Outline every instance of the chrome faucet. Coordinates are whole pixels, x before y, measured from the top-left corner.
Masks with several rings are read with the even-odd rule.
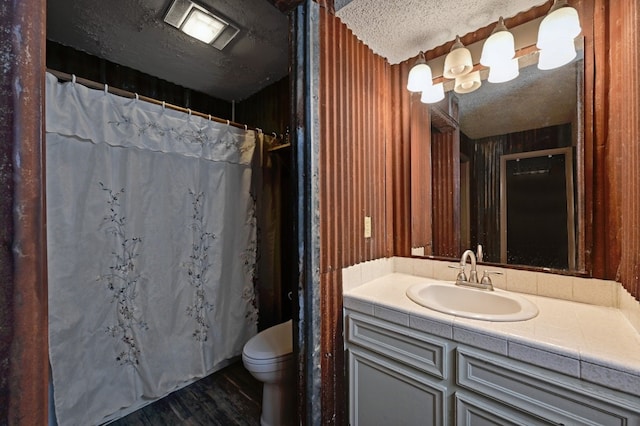
[[[466,286],[486,290],[493,291],[493,286],[488,274],[500,273],[496,272],[485,271],[482,280],[478,281],[476,255],[472,250],[465,250],[462,254],[459,267],[455,267],[461,270],[460,271],[457,276],[455,284],[459,286]],[[468,279],[465,270],[467,259],[470,258],[471,266]],[[481,249],[479,245],[479,251],[481,255]]]
[[[462,255],[460,262],[460,266],[463,272],[466,265],[467,258],[470,258],[471,262],[471,268],[468,279],[467,283],[478,283],[478,280],[476,266],[476,256],[472,250],[465,250]]]

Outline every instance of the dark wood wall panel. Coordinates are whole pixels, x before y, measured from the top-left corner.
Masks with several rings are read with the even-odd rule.
[[[320,122],[321,126],[319,154],[320,170],[320,269],[322,325],[322,338],[323,424],[346,424],[343,341],[341,268],[391,255],[392,223],[387,207],[390,202],[386,178],[389,168],[387,160],[389,109],[388,95],[389,67],[383,58],[375,55],[361,42],[333,15],[325,9],[320,8],[320,40],[322,53],[320,60]],[[364,238],[364,216],[372,217],[372,238]]]
[[[288,129],[290,113],[289,98],[289,76],[282,79],[266,87],[257,93],[240,102],[236,103],[235,108],[235,117],[233,121],[240,123],[246,124],[251,127],[261,128],[264,132],[270,134],[274,132],[279,135],[284,135]]]
[[[232,108],[231,103],[200,92],[189,89],[136,70],[77,50],[49,40],[47,41],[46,62],[48,68],[85,78],[100,83],[105,83],[110,86],[132,92],[196,111],[225,119],[232,120]],[[284,94],[286,99],[287,94],[286,87]]]
[[[433,180],[439,184],[433,186],[433,249],[439,256],[452,257],[459,257],[461,253],[460,240],[460,194],[460,165],[459,161],[460,143],[460,134],[458,129],[446,133],[432,132],[432,156]]]
[[[411,193],[411,248],[424,248],[424,255],[433,255],[432,215],[428,212],[432,210],[432,168],[431,153],[432,149],[431,142],[431,117],[429,107],[421,102],[416,94],[412,100],[410,161],[411,179],[410,189]]]
[[[463,150],[469,157],[472,163],[471,190],[471,239],[472,245],[482,244],[484,248],[484,261],[500,263],[500,156],[523,152],[568,147],[572,145],[571,126],[567,124],[495,136],[472,140],[462,135]]]
[[[608,263],[607,274],[620,281],[630,293],[640,300],[640,131],[640,91],[639,87],[640,81],[637,72],[621,73],[622,69],[637,70],[640,65],[640,55],[638,51],[640,20],[639,2],[634,0],[607,2],[609,9],[609,57],[607,62],[610,67],[607,73],[609,102],[607,150],[607,177],[608,211],[614,214],[609,218],[608,233],[613,240],[609,244],[609,254],[612,258]]]
[[[321,8],[321,42],[324,47],[321,62],[321,141],[320,154],[321,172],[320,181],[321,235],[323,239],[321,254],[321,272],[327,272],[388,255],[386,232],[392,223],[386,212],[387,196],[385,181],[387,170],[386,159],[387,127],[385,120],[389,113],[384,89],[388,82],[389,67],[382,58],[375,55],[350,32],[338,19]],[[372,217],[372,238],[364,238],[364,216]]]
[[[393,224],[393,255],[400,256],[409,256],[411,252],[412,239],[411,230],[411,131],[411,108],[412,100],[419,99],[420,95],[410,93],[406,89],[408,74],[414,63],[406,61],[400,64],[392,66],[390,72],[389,86],[390,94],[391,119],[386,123],[390,130],[387,154],[391,169],[388,173],[387,183],[390,187],[392,197],[391,212]]]

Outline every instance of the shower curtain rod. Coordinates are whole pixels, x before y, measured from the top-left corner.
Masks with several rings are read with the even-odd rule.
[[[138,99],[178,111],[198,116],[202,118],[229,125],[246,130],[253,130],[263,132],[262,129],[250,127],[245,124],[237,123],[229,120],[223,119],[199,112],[186,108],[171,104],[121,89],[111,87],[107,85],[59,71],[47,68],[47,72],[55,76],[60,80],[67,81],[74,81],[87,87],[100,90],[105,89],[110,93],[119,96],[134,99]]]

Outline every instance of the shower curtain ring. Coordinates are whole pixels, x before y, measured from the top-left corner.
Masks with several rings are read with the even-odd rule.
[[[139,96],[138,93],[135,93],[135,101],[137,102],[139,100]]]
[[[191,116],[191,109],[189,108],[187,108],[188,115]]]
[[[248,129],[247,124],[244,125],[245,131],[249,130]]]
[[[104,93],[105,95],[108,94],[108,86],[105,82],[104,87]]]
[[[76,82],[76,75],[74,74],[72,74],[72,84],[75,84]]]
[[[230,124],[230,120],[227,119],[227,126],[231,125]]]
[[[162,109],[164,110],[166,106],[166,102],[164,101],[162,101]]]
[[[211,121],[212,117],[210,113],[208,116],[208,120]]]

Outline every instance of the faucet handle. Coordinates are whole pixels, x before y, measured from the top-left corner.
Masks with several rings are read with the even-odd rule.
[[[483,275],[480,282],[482,284],[492,284],[492,282],[490,278],[490,275],[503,275],[503,273],[498,271],[493,271],[483,270]]]
[[[448,265],[449,268],[455,269],[459,269],[460,271],[457,276],[456,279],[457,282],[465,282],[467,281],[467,277],[465,273],[465,266],[461,265]]]

